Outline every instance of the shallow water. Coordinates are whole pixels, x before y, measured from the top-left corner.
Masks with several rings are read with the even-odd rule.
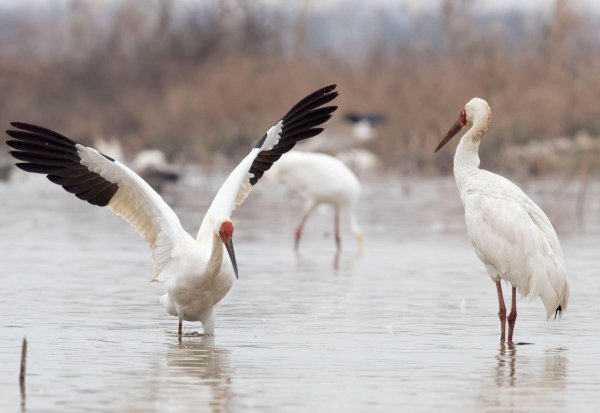
[[[163,286],[151,282],[150,254],[135,232],[105,209],[88,206],[41,178],[18,183],[0,183],[1,214],[0,263],[0,412],[20,411],[18,376],[21,338],[26,335],[29,342],[26,410],[32,412],[128,411],[132,412],[347,411],[433,411],[596,411],[600,403],[600,302],[599,205],[590,191],[584,222],[575,219],[574,188],[558,193],[559,182],[533,181],[522,186],[544,208],[557,227],[571,275],[572,291],[569,310],[561,321],[546,322],[542,302],[519,301],[516,340],[533,344],[502,348],[498,342],[496,290],[467,242],[459,197],[452,179],[403,181],[391,175],[365,184],[359,219],[367,241],[364,255],[357,254],[355,242],[344,226],[342,255],[336,256],[331,235],[331,212],[324,208],[309,221],[299,255],[292,252],[292,236],[303,202],[275,184],[261,183],[234,215],[236,252],[241,277],[217,309],[216,337],[185,337],[181,345],[171,333],[176,327],[176,319],[166,314],[158,302]],[[221,178],[187,182],[164,193],[188,231],[194,233]],[[197,331],[199,323],[184,323],[184,327]]]

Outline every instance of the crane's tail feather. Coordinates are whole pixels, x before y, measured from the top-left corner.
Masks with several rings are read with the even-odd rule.
[[[557,315],[561,314],[560,315],[562,318],[562,306],[560,305],[556,308],[554,318],[556,321]]]

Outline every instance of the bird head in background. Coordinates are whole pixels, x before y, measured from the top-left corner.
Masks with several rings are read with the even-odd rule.
[[[218,235],[225,246],[231,260],[236,277],[238,279],[238,272],[234,249],[232,240],[234,228],[233,224],[230,219],[226,217],[222,217],[216,221],[215,230]]]
[[[487,102],[480,98],[474,97],[461,109],[457,120],[444,137],[437,147],[434,152],[437,152],[459,132],[466,126],[470,128],[473,124],[478,123],[485,122],[489,124],[491,120],[491,111]],[[480,140],[481,136],[478,137]]]
[[[355,138],[360,141],[368,141],[375,137],[374,127],[380,124],[385,123],[387,119],[385,115],[374,113],[362,113],[349,111],[344,116],[344,120],[353,124],[353,131]]]

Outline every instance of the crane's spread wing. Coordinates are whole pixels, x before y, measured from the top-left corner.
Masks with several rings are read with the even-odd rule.
[[[49,129],[24,123],[15,122],[10,125],[19,130],[8,130],[7,134],[12,138],[6,142],[14,150],[9,153],[19,161],[16,166],[28,172],[45,174],[49,180],[93,205],[107,206],[137,230],[151,248],[154,265],[154,271],[157,275],[174,251],[177,237],[185,234],[176,215],[158,194],[140,177],[124,165],[90,147],[83,145]]]
[[[566,288],[566,269],[560,244],[554,228],[545,214],[520,188],[501,176],[481,170],[482,180],[475,178],[467,185],[473,188],[466,191],[463,200],[465,208],[465,216],[469,237],[478,256],[485,263],[488,270],[517,286],[523,295],[541,296],[546,308],[548,317],[554,312],[562,300]],[[486,187],[485,191],[474,189]]]
[[[285,153],[289,151],[301,140],[313,137],[321,133],[324,129],[316,127],[327,121],[338,106],[323,106],[332,101],[339,94],[335,91],[336,85],[331,85],[315,91],[298,102],[272,127],[266,132],[247,156],[243,159],[229,176],[219,190],[212,203],[207,215],[229,217],[236,206],[242,204],[252,188],[269,168]],[[205,224],[205,219],[200,231]]]

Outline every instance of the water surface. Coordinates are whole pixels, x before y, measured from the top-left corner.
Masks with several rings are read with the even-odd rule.
[[[151,282],[150,252],[135,232],[107,210],[89,206],[40,178],[17,183],[0,183],[1,214],[0,263],[0,411],[20,411],[18,376],[21,337],[28,338],[27,411],[34,412],[165,412],[398,411],[403,407],[413,411],[596,411],[600,403],[600,300],[599,207],[590,191],[584,221],[576,219],[575,186],[560,193],[560,182],[534,181],[522,185],[548,213],[561,237],[572,284],[570,307],[562,321],[546,322],[542,302],[519,301],[516,339],[533,344],[503,348],[498,342],[497,300],[494,286],[468,244],[458,193],[451,179],[405,181],[393,175],[366,182],[359,217],[366,239],[366,251],[361,256],[346,226],[342,237],[344,252],[336,257],[331,231],[333,224],[330,210],[319,211],[307,225],[299,255],[292,252],[293,234],[303,203],[275,184],[261,183],[234,215],[236,252],[241,277],[217,309],[216,337],[186,337],[181,344],[170,332],[176,329],[176,319],[166,314],[158,302],[163,286]],[[191,180],[166,192],[164,196],[178,214],[185,228],[194,234],[222,177],[211,180]],[[184,323],[185,329],[199,330],[199,323]]]

